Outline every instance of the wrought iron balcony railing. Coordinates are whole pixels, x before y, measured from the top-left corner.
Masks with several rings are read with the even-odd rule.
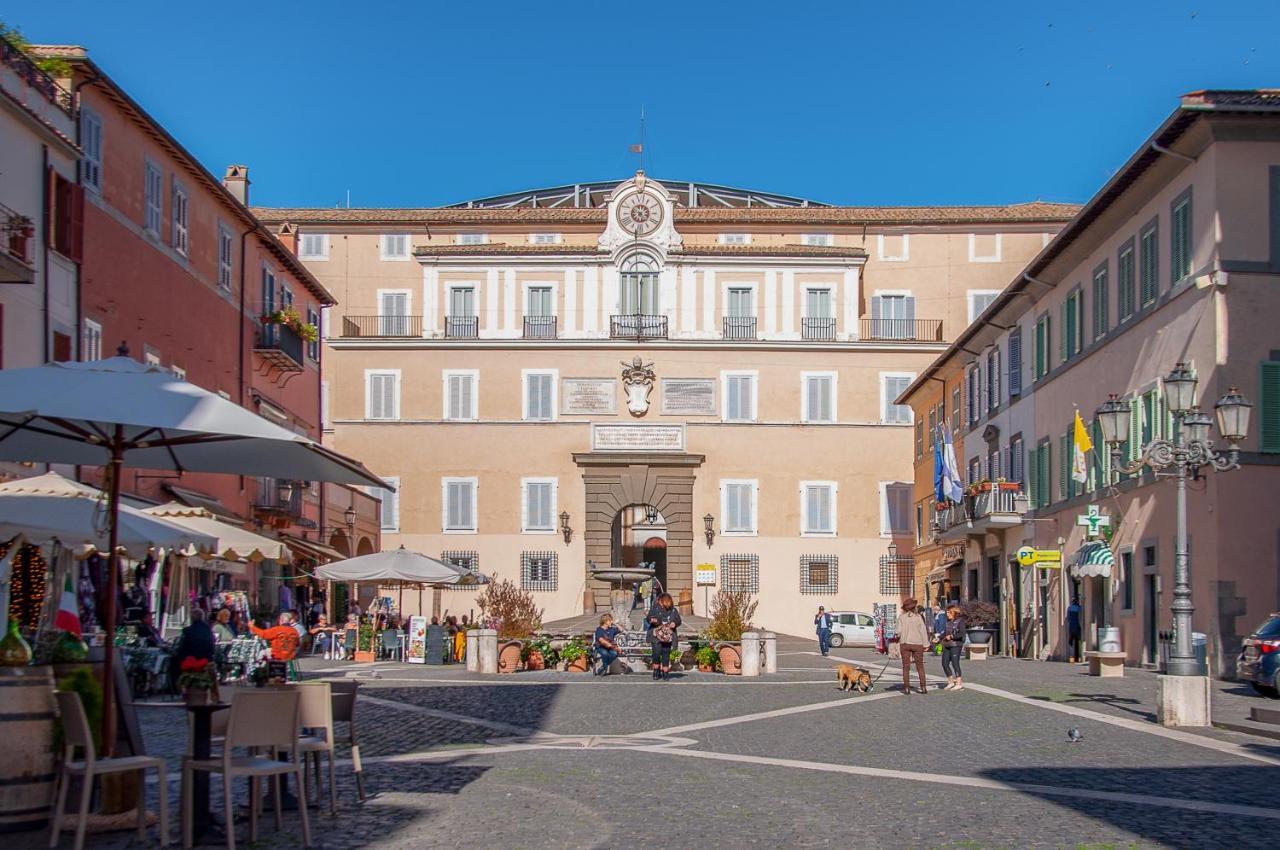
[[[948,531],[958,529],[980,532],[991,526],[1018,522],[1029,507],[1027,497],[1020,485],[992,483],[990,490],[962,497],[960,503],[952,503],[939,509],[937,515],[938,530],[945,536]]]
[[[639,340],[648,339],[665,339],[668,335],[668,321],[665,315],[627,314],[611,316],[610,329],[610,336],[614,338],[635,339]]]
[[[341,336],[351,338],[419,337],[422,335],[423,317],[419,315],[378,315],[376,316],[344,316]]]
[[[305,342],[302,337],[286,325],[270,323],[261,325],[254,351],[261,355],[273,365],[286,371],[300,371],[303,367]]]
[[[817,341],[834,341],[836,337],[836,322],[835,318],[813,317],[801,317],[802,339]]]
[[[740,317],[724,316],[723,321],[723,340],[755,340],[757,336],[757,320],[755,316]]]
[[[555,339],[557,335],[557,316],[525,316],[523,322],[523,337],[527,339]]]
[[[450,316],[445,318],[445,338],[464,339],[478,339],[478,316]]]
[[[31,57],[4,37],[0,35],[0,63],[9,68],[46,99],[69,116],[73,114],[73,101],[71,93],[58,84],[53,77],[39,67]]]
[[[859,329],[860,340],[875,340],[921,342],[943,342],[942,321],[931,319],[887,319],[865,318],[860,320]]]

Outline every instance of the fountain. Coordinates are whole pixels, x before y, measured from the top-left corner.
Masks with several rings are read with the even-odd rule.
[[[647,643],[647,636],[642,623],[636,623],[632,621],[634,595],[633,584],[654,579],[657,569],[643,561],[634,566],[617,566],[597,567],[593,562],[589,562],[589,572],[593,578],[614,583],[615,587],[610,590],[610,613],[616,626],[622,631],[617,640],[622,656],[621,660],[635,671],[643,671],[644,667],[635,655],[641,652],[647,657],[647,651],[641,650]]]

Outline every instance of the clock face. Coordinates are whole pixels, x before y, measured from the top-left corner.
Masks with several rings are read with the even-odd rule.
[[[619,224],[629,232],[639,235],[646,235],[656,230],[662,221],[663,209],[660,201],[653,196],[643,192],[638,192],[630,195],[622,200],[618,208]]]

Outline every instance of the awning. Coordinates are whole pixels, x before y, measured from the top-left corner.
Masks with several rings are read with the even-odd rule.
[[[1114,563],[1114,556],[1107,544],[1101,541],[1091,541],[1084,544],[1077,552],[1072,562],[1071,569],[1072,576],[1078,578],[1096,576],[1106,578],[1111,576]]]
[[[188,565],[196,568],[243,578],[248,577],[248,568],[246,562],[228,560],[221,558],[214,558],[210,559],[188,559]]]
[[[952,560],[944,563],[934,569],[927,574],[925,579],[926,583],[945,580],[949,578],[948,573],[952,570],[962,565],[965,561],[961,558]]]
[[[216,497],[174,484],[166,483],[161,486],[179,502],[190,507],[202,508],[222,519],[238,524],[244,523],[244,518],[236,514],[220,502]]]
[[[144,512],[216,538],[216,547],[200,548],[199,553],[201,557],[210,558],[216,557],[231,561],[283,560],[289,558],[289,550],[280,540],[264,536],[220,520],[205,508],[186,506],[175,501],[164,505],[147,508]]]
[[[279,537],[286,541],[290,547],[300,554],[321,561],[334,561],[345,560],[348,556],[335,549],[318,541],[309,540],[298,536],[280,532]]]

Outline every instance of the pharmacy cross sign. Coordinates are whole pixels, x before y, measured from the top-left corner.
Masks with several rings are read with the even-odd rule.
[[[1111,523],[1109,516],[1100,515],[1099,506],[1090,504],[1087,508],[1087,513],[1077,516],[1076,525],[1087,527],[1086,538],[1094,538],[1100,536],[1100,527],[1109,527]]]

